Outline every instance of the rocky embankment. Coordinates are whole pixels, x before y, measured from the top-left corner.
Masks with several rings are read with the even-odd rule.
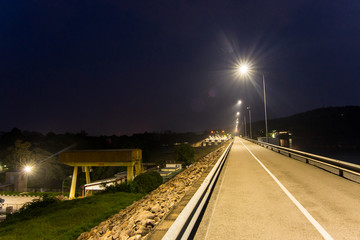
[[[162,185],[158,188],[134,203],[95,227],[89,232],[82,233],[77,240],[113,239],[128,240],[141,239],[145,239],[150,232],[169,214],[172,209],[182,198],[190,187],[194,183],[200,178],[202,174],[214,161],[218,159],[226,147],[222,145],[222,147],[204,157],[200,160]]]

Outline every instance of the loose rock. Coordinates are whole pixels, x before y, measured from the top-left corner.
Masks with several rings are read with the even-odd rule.
[[[127,207],[92,229],[88,232],[82,233],[77,240],[104,239],[137,240],[145,238],[156,226],[163,219],[169,214],[172,208],[180,201],[192,184],[197,181],[212,162],[218,159],[225,147],[224,146],[209,154],[193,164],[193,165],[177,175],[138,201]]]

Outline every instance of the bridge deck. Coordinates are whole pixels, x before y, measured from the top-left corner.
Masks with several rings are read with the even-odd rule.
[[[233,146],[198,230],[194,239],[341,239],[360,239],[360,184],[345,179],[325,171],[268,150],[249,142],[237,138]],[[296,205],[297,200],[300,205]]]

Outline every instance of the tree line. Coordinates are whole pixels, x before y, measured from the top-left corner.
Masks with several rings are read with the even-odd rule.
[[[174,143],[195,142],[202,140],[209,134],[208,132],[198,133],[177,133],[170,131],[150,133],[147,132],[140,134],[118,136],[114,135],[110,136],[89,136],[86,132],[57,134],[52,132],[45,134],[33,131],[23,131],[17,128],[15,128],[8,132],[0,132],[0,183],[4,183],[5,179],[5,173],[8,171],[22,171],[25,166],[33,166],[31,173],[29,173],[29,180],[28,187],[35,188],[61,188],[64,182],[70,182],[69,177],[72,173],[72,168],[59,162],[59,153],[65,149],[79,150],[86,149],[115,149],[138,148],[142,149],[143,153],[143,161],[146,162],[150,159],[151,153],[160,149],[172,147]],[[111,177],[117,172],[124,170],[122,167],[101,167],[94,168],[91,175],[92,180],[96,180]],[[85,182],[83,174],[79,174],[79,182]]]

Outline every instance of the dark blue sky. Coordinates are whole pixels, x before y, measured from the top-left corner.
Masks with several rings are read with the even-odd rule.
[[[129,134],[147,131],[196,131],[233,126],[236,112],[235,102],[242,98],[244,105],[251,105],[254,121],[263,119],[261,75],[256,73],[251,80],[235,78],[232,72],[237,59],[247,58],[252,60],[259,74],[264,71],[267,85],[268,119],[282,117],[320,107],[331,106],[360,105],[360,2],[355,0],[327,1],[304,0],[300,1],[213,1],[120,1],[116,0],[56,1],[35,0],[5,1],[0,0],[0,112],[0,130],[7,131],[14,127],[26,130],[57,133],[86,131],[93,135],[106,134]]]

